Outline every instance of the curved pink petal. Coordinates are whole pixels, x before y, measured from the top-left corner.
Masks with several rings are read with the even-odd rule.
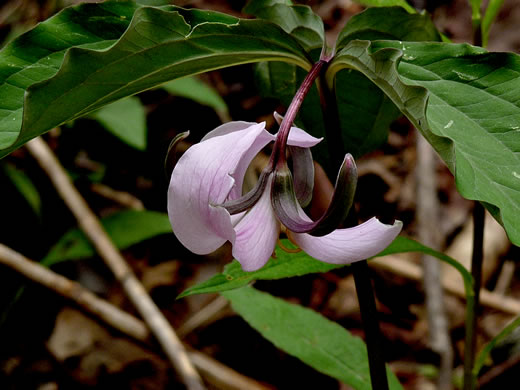
[[[209,132],[202,138],[200,142],[203,142],[211,138],[228,134],[234,132],[244,130],[252,126],[257,124],[256,122],[236,121],[231,121],[233,122],[228,122],[221,125]]]
[[[323,138],[316,138],[312,136],[303,130],[299,128],[295,127],[291,127],[288,138],[287,145],[294,146],[309,148],[314,146],[320,142],[321,142]]]
[[[402,228],[402,221],[397,221],[392,225],[384,224],[374,217],[362,224],[351,228],[342,229],[338,229],[322,237],[317,237],[304,233],[300,233],[289,232],[290,236],[297,245],[304,251],[311,256],[321,261],[334,264],[348,264],[353,262],[370,258],[385,249],[395,238],[400,232]]]
[[[264,266],[271,256],[274,250],[280,231],[280,224],[277,219],[271,206],[270,195],[271,179],[269,179],[266,189],[259,200],[253,207],[240,221],[235,227],[236,235],[234,242],[232,241],[233,247],[232,251],[234,258],[238,260],[245,271],[254,271]]]
[[[275,136],[264,130],[258,137],[248,150],[242,157],[238,163],[234,171],[233,176],[235,180],[235,185],[229,195],[229,200],[236,199],[242,195],[243,178],[248,167],[255,156],[270,142],[274,141]],[[223,124],[208,133],[202,138],[201,142],[220,136],[226,136],[229,134],[241,131],[250,131],[250,129],[256,129],[257,126],[262,125],[265,129],[265,121],[259,124],[252,122],[238,121],[234,121]]]
[[[223,203],[237,183],[233,177],[243,161],[248,159],[252,149],[257,150],[258,144],[266,140],[264,124],[255,124],[243,130],[237,131],[221,136],[212,137],[189,148],[179,160],[173,171],[168,192],[168,212],[174,233],[182,244],[194,253],[201,254],[207,254],[217,249],[227,240],[234,241],[235,234],[229,213],[223,208],[218,205]]]

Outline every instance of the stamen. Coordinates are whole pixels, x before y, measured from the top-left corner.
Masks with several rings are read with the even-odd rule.
[[[277,242],[278,246],[284,251],[288,253],[298,253],[302,251],[302,249],[298,247],[294,249],[290,248],[288,248],[285,246],[284,245],[280,239],[278,239]],[[291,239],[289,235],[287,235],[290,241],[297,246]]]

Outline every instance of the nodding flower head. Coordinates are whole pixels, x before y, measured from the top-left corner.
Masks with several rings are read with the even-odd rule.
[[[180,242],[195,254],[207,254],[217,249],[227,241],[231,242],[233,256],[240,262],[244,270],[251,271],[261,268],[270,258],[279,237],[281,225],[286,226],[286,232],[290,239],[308,254],[321,261],[338,264],[347,264],[373,256],[388,246],[400,232],[403,223],[397,221],[392,225],[386,225],[373,218],[363,224],[350,228],[338,228],[345,218],[352,204],[357,178],[356,166],[350,153],[345,156],[336,181],[335,191],[328,209],[317,221],[311,220],[302,209],[310,203],[314,181],[314,170],[310,148],[321,141],[296,127],[283,128],[283,122],[278,134],[272,135],[265,128],[265,123],[231,122],[219,127],[209,133],[197,144],[188,149],[179,160],[172,172],[168,194],[168,211],[173,230]],[[243,196],[242,189],[245,172],[255,155],[273,140],[275,145],[268,165],[261,174],[256,186]],[[287,166],[286,149],[291,154],[292,170]]]

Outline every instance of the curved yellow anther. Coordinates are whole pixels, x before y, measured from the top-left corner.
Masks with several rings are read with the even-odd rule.
[[[277,241],[278,246],[284,251],[288,253],[298,253],[302,251],[302,249],[298,247],[294,249],[285,247],[282,242],[279,238]],[[291,242],[296,245],[291,239],[288,233],[287,235],[288,237]]]

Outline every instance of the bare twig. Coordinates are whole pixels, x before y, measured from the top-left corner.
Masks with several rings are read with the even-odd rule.
[[[98,219],[72,183],[66,172],[46,143],[40,138],[36,138],[27,143],[27,148],[50,178],[58,192],[76,218],[79,225],[122,286],[125,292],[159,342],[173,366],[180,375],[189,390],[202,390],[204,386],[200,377],[190,361],[182,344],[166,319],[147,293],[144,288],[103,229]]]
[[[78,283],[70,280],[46,268],[5,246],[0,243],[0,263],[14,270],[32,281],[45,287],[74,302],[86,312],[97,317],[110,326],[135,340],[148,344],[150,340],[150,334],[148,328],[144,322],[123,311],[116,306],[98,297],[83,287]],[[209,383],[223,390],[241,390],[245,389],[258,390],[267,390],[267,388],[251,378],[246,377],[206,355],[197,351],[191,350],[186,352],[194,365],[204,376]]]
[[[124,206],[137,210],[141,211],[145,209],[141,200],[126,192],[120,191],[115,190],[103,184],[99,183],[93,183],[91,187],[92,191],[106,198],[114,201]]]
[[[495,287],[494,292],[498,294],[504,295],[508,289],[512,281],[514,275],[515,269],[515,262],[511,260],[506,260],[503,264],[502,269],[500,273]]]
[[[106,301],[99,298],[76,282],[70,280],[28,259],[19,253],[0,243],[0,264],[5,265],[21,274],[27,278],[52,290],[62,296],[66,298],[74,300],[80,307],[98,317],[118,330],[140,341],[147,341],[150,336],[148,329],[142,321],[138,320],[131,315],[121,310],[114,310],[114,306]]]
[[[190,358],[204,376],[206,380],[218,388],[224,390],[269,390],[269,388],[252,379],[240,374],[228,367],[200,352],[196,351],[188,351]]]
[[[439,262],[433,256],[422,255],[423,270],[423,280],[426,298],[427,317],[429,328],[430,344],[433,350],[440,355],[441,361],[437,385],[438,389],[452,389],[453,353],[445,310],[443,292],[441,282],[441,268]],[[439,231],[435,227],[439,225],[439,202],[437,196],[436,162],[433,150],[427,141],[420,134],[417,138],[417,161],[416,172],[417,194],[417,218],[420,242],[436,249],[440,243]]]
[[[177,334],[182,338],[200,326],[207,324],[211,322],[216,318],[220,318],[219,314],[228,306],[229,302],[228,300],[221,296],[219,296],[200,310],[198,311],[183,324],[177,329]]]
[[[412,280],[418,281],[422,280],[423,274],[423,270],[417,265],[411,262],[402,259],[394,255],[390,255],[375,259],[369,262],[370,265],[379,269],[387,270],[396,274]],[[480,296],[480,305],[488,307],[506,313],[516,315],[520,315],[520,301],[503,295],[494,293],[486,289],[481,289]],[[465,298],[464,286],[462,282],[458,282],[451,279],[442,279],[442,285],[444,289],[454,295]]]

